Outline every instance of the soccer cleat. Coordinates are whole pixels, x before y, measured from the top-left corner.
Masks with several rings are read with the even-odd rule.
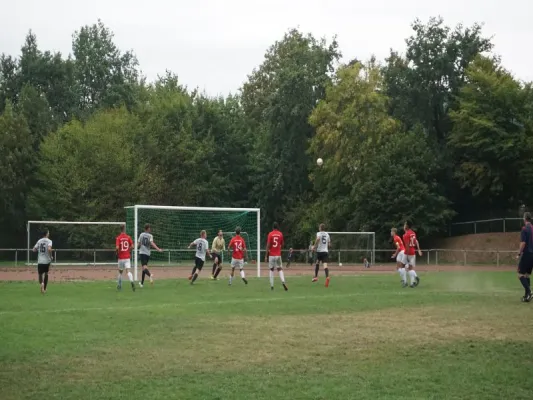
[[[402,288],[405,288],[409,286],[406,281],[402,281]]]
[[[134,282],[131,282],[131,287],[133,292],[135,292],[136,288],[135,290],[135,286]]]
[[[420,279],[417,275],[415,278],[415,286],[418,286],[420,281]]]
[[[212,280],[216,280],[216,279],[212,274],[210,279]]]
[[[533,296],[531,292],[529,294],[525,296],[525,302],[530,302],[532,300]]]
[[[288,291],[288,288],[286,284],[284,283],[282,283],[283,287],[285,291]]]
[[[330,278],[328,277],[327,277],[325,282],[325,286],[326,288],[329,287]]]
[[[243,281],[247,286],[248,282],[245,278],[242,278]]]
[[[150,278],[150,284],[153,285],[154,283],[153,278],[152,280],[153,276],[153,273],[152,276]]]
[[[417,286],[415,285],[417,284],[413,283],[409,285],[410,288],[414,288]]]
[[[122,287],[121,288],[121,284],[117,284],[117,290],[120,291],[121,291]]]
[[[315,276],[312,280],[312,282],[317,282],[318,280],[317,276],[316,278]]]
[[[273,285],[272,287],[271,285],[271,291],[275,290],[274,289]]]
[[[139,282],[139,287],[142,288],[145,286],[143,284]]]

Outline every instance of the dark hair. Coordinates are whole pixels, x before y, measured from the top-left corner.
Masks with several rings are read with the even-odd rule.
[[[405,224],[408,228],[411,228],[412,226],[412,221],[408,220],[407,221],[406,219]]]
[[[120,227],[121,232],[125,232],[126,226],[125,224],[121,224]]]
[[[150,224],[148,223],[147,222],[144,226],[145,231],[146,231],[151,228]]]
[[[322,231],[326,230],[325,229],[325,225],[326,224],[322,223],[319,225],[319,229]]]
[[[279,224],[276,222],[274,222],[273,225],[273,229],[279,229]]]
[[[529,222],[531,222],[532,218],[531,213],[529,212],[525,212],[524,215],[524,219]]]
[[[239,226],[238,225],[235,229],[235,233],[238,235],[240,235],[241,231],[241,227]]]
[[[42,235],[42,237],[46,237],[49,233],[49,232],[48,228],[44,228],[41,233]]]

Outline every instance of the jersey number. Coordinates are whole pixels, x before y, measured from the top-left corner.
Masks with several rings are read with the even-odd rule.
[[[120,244],[121,252],[127,252],[129,249],[129,242],[127,241],[121,241]]]
[[[327,242],[326,237],[324,236],[322,236],[321,239],[322,244],[326,244]]]
[[[242,242],[234,242],[234,250],[242,251],[243,247]]]
[[[149,243],[149,239],[147,237],[143,237],[141,243],[143,246],[148,247]]]
[[[415,236],[411,236],[409,240],[409,247],[411,247],[411,248],[415,247],[415,240],[416,240]]]
[[[45,243],[41,243],[39,247],[39,252],[42,253],[46,253],[47,251],[47,247]]]
[[[274,238],[273,236],[273,248],[275,248],[279,247],[279,243],[278,240],[279,238],[275,236]]]
[[[202,243],[198,243],[197,247],[198,251],[199,251],[201,252],[203,247]]]

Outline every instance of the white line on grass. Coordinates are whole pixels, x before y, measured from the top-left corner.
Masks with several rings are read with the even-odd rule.
[[[0,311],[0,315],[55,313],[90,312],[93,311],[117,311],[162,308],[174,307],[179,308],[183,308],[192,306],[207,305],[241,304],[245,303],[266,302],[285,300],[307,300],[312,299],[317,300],[326,299],[356,297],[371,296],[377,296],[380,294],[372,293],[350,293],[346,294],[303,296],[267,297],[259,298],[250,298],[226,300],[221,300],[201,301],[182,303],[166,303],[144,304],[132,306],[96,307],[65,308],[59,309],[23,310],[10,310]],[[515,293],[514,291],[506,290],[500,290],[489,292],[459,291],[431,291],[425,292],[419,291],[417,296],[424,295],[432,295],[448,293],[461,294],[475,294],[486,296],[497,296],[501,294]],[[403,291],[393,292],[389,294],[400,295],[405,295],[414,291]]]

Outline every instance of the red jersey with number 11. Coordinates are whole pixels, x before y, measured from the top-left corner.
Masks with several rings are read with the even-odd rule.
[[[236,236],[232,238],[229,244],[228,248],[233,251],[232,256],[232,258],[238,260],[242,260],[244,257],[244,251],[246,248],[245,242],[241,236],[240,235],[236,235]]]
[[[283,234],[278,230],[276,229],[269,233],[267,240],[267,245],[269,245],[269,256],[281,256],[281,250],[284,243],[284,241]]]
[[[118,258],[119,260],[130,259],[130,256],[131,250],[133,246],[133,242],[130,236],[125,233],[121,233],[116,239],[116,246],[118,250]]]
[[[415,255],[416,253],[416,246],[417,238],[415,232],[410,229],[404,233],[403,238],[406,249],[406,254],[410,256]]]

